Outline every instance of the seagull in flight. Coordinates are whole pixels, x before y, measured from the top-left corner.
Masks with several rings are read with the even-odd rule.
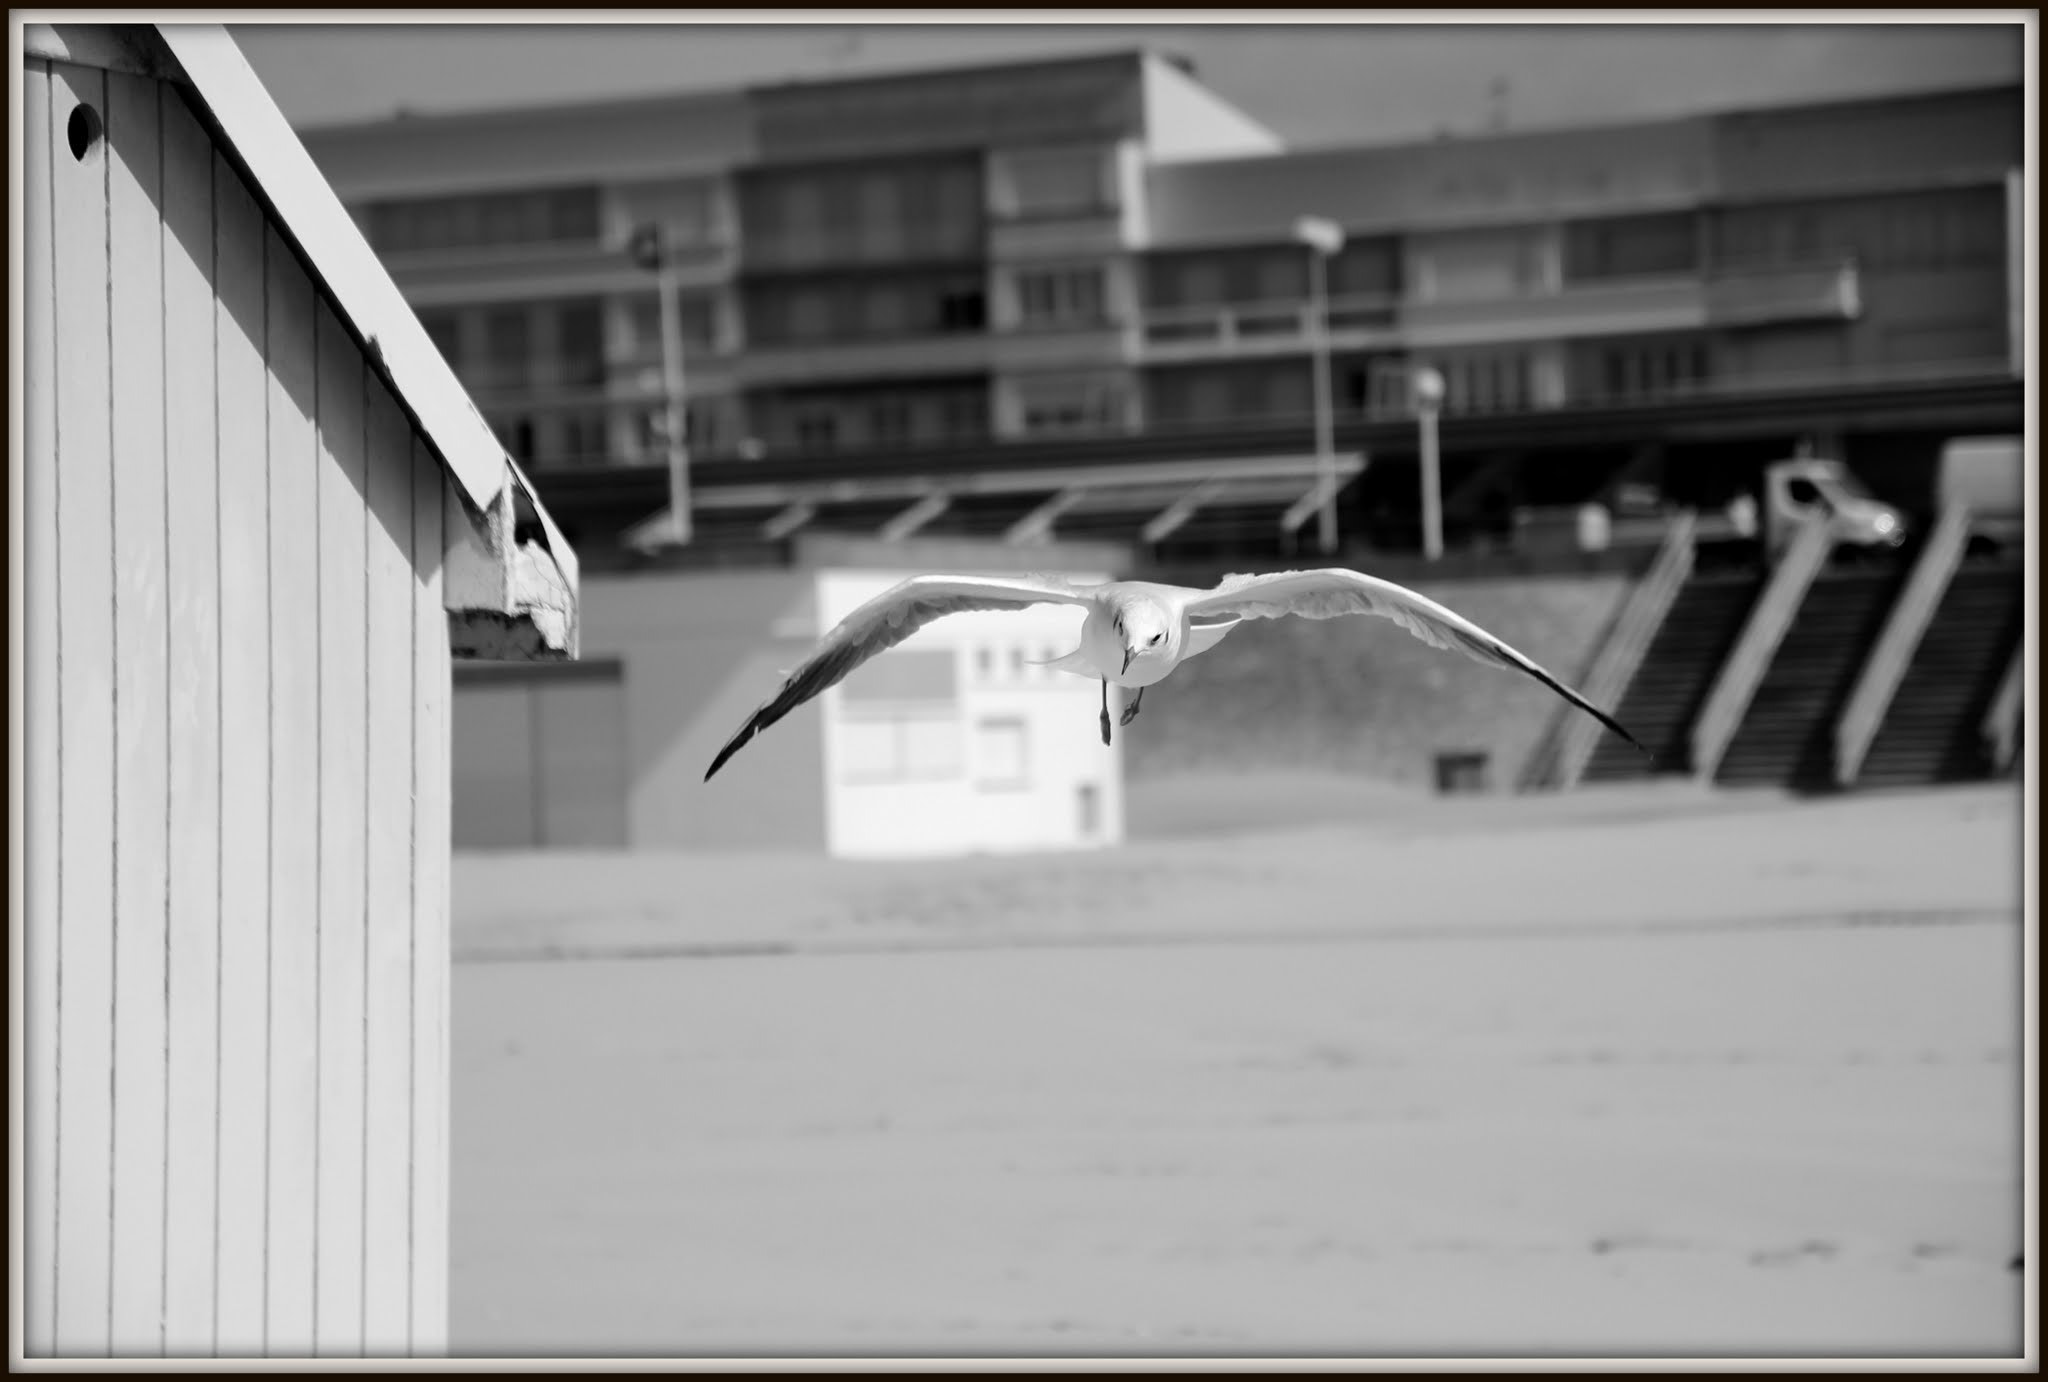
[[[1615,720],[1527,657],[1451,610],[1397,584],[1340,567],[1311,570],[1227,575],[1211,590],[1131,580],[1080,586],[1052,576],[923,575],[912,577],[862,604],[835,626],[721,749],[705,774],[706,782],[754,736],[844,678],[860,665],[943,616],[966,611],[1017,609],[1043,603],[1073,604],[1088,611],[1076,650],[1042,665],[1102,681],[1101,737],[1105,746],[1112,742],[1107,690],[1111,683],[1138,691],[1118,722],[1127,726],[1139,712],[1144,689],[1164,679],[1181,663],[1213,647],[1244,619],[1298,616],[1317,620],[1360,613],[1386,617],[1432,647],[1457,650],[1480,662],[1516,670],[1538,680],[1646,754],[1650,752]]]

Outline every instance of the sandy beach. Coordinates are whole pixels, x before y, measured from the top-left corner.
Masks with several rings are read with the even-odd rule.
[[[2020,794],[2009,785],[1833,800],[1580,794],[1557,802],[1430,803],[1260,831],[1179,830],[1102,855],[901,865],[678,857],[465,858],[456,871],[453,1350],[466,1355],[1162,1354],[1400,1356],[2005,1356],[2022,1347]]]

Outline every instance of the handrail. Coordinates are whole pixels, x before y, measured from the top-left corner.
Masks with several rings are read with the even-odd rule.
[[[1865,658],[1852,691],[1835,724],[1834,781],[1845,789],[1854,783],[1906,671],[1961,561],[1969,537],[1970,516],[1965,506],[1954,503],[1943,510],[1888,615],[1880,635]]]
[[[1712,779],[1776,652],[1835,542],[1829,522],[1809,519],[1779,561],[1719,673],[1692,729],[1692,775],[1705,782]]]
[[[2002,774],[2011,767],[2018,750],[2022,724],[2025,640],[2015,650],[1980,727],[1980,734],[1989,756],[1993,773]]]
[[[1692,572],[1696,550],[1697,513],[1689,508],[1673,517],[1650,568],[1631,591],[1579,689],[1592,702],[1613,712],[1639,669],[1650,644]],[[1567,709],[1556,726],[1549,751],[1535,762],[1527,786],[1568,790],[1578,784],[1605,730],[1591,718]]]

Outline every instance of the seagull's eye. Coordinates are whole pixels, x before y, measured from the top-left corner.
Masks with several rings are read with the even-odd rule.
[[[1149,641],[1148,646],[1157,644],[1161,642],[1163,638],[1163,634],[1155,634]]]

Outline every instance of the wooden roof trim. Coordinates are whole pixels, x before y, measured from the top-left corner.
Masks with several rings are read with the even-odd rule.
[[[217,25],[160,24],[155,29],[285,230],[297,243],[347,323],[382,366],[400,400],[472,505],[485,512],[518,474],[498,440],[432,342],[416,316],[224,27]],[[564,559],[566,544],[556,545],[557,559]]]

